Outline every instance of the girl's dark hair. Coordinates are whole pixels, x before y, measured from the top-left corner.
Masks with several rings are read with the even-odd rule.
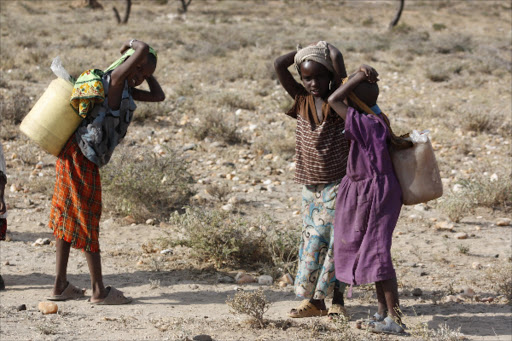
[[[157,63],[157,59],[156,56],[151,53],[148,53],[147,62],[155,65],[156,67]]]
[[[353,91],[349,96],[349,100],[351,104],[357,109],[362,112],[368,113],[369,109],[377,103],[377,99],[379,95],[379,88],[377,83],[362,82],[356,86]],[[405,139],[408,135],[408,134],[400,136],[395,135],[392,129],[391,130],[390,122],[387,116],[383,112],[380,114],[388,127],[391,137],[391,145],[394,149],[399,150],[406,149],[412,147],[413,143],[410,141]],[[365,108],[360,106],[367,106]]]

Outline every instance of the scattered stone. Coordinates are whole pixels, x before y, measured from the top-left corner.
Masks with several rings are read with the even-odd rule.
[[[443,302],[448,303],[453,302],[457,303],[463,301],[460,297],[452,295],[447,295],[443,300]]]
[[[124,223],[126,223],[128,225],[135,224],[136,222],[136,220],[131,216],[127,216],[123,218]]]
[[[147,219],[146,221],[146,225],[154,225],[155,221],[154,219]]]
[[[193,341],[211,341],[213,340],[211,336],[204,334],[200,334],[202,335],[197,335],[193,337]]]
[[[413,288],[412,295],[418,297],[422,295],[422,290],[419,288],[415,288],[414,290]]]
[[[280,282],[281,281],[288,284],[292,285],[294,282],[294,280],[292,276],[288,273],[284,275],[280,278]]]
[[[465,187],[460,184],[455,184],[452,188],[452,190],[454,193],[461,192],[464,188]]]
[[[235,281],[235,279],[230,276],[219,276],[218,279],[218,283],[234,283]]]
[[[492,297],[488,297],[480,299],[480,302],[490,303],[494,301],[494,298]]]
[[[228,211],[228,212],[233,210],[233,205],[231,204],[225,204],[227,205],[223,205],[221,208],[222,210],[227,211]]]
[[[50,239],[48,238],[38,238],[32,245],[32,246],[36,246],[49,245],[50,243]]]
[[[463,296],[469,297],[473,297],[475,294],[474,290],[472,288],[466,287],[468,288],[465,288],[463,292]]]
[[[509,218],[499,218],[498,220],[497,218],[496,225],[499,226],[507,226],[511,225],[511,219]]]
[[[421,212],[423,212],[427,210],[426,206],[422,204],[418,204],[414,206],[414,210]]]
[[[182,150],[185,151],[192,150],[196,149],[197,145],[193,143],[189,144],[187,144],[182,147]]]
[[[272,276],[267,275],[263,275],[258,277],[258,283],[261,285],[271,285],[273,284],[273,280]]]
[[[192,290],[196,290],[200,288],[199,287],[197,284],[191,284],[190,287]]]
[[[53,314],[57,313],[58,309],[58,305],[52,302],[41,302],[38,304],[38,308],[41,313],[46,314]]]
[[[162,254],[167,254],[171,255],[173,254],[173,250],[171,249],[165,249],[159,252]]]
[[[7,266],[11,264],[10,263],[9,261],[5,261],[3,264]]]
[[[17,312],[18,311],[23,311],[27,309],[25,304],[22,304],[16,307]]]
[[[236,281],[237,284],[242,284],[253,283],[256,281],[254,277],[250,275],[246,274],[244,274],[240,276]]]
[[[442,221],[435,224],[434,227],[437,230],[444,231],[448,231],[452,232],[454,227],[454,224],[446,221]]]
[[[468,238],[468,234],[464,232],[459,232],[458,234],[457,232],[454,236],[455,239],[466,239]]]
[[[482,265],[478,262],[473,262],[472,264],[472,268],[475,269],[481,269],[482,267]]]

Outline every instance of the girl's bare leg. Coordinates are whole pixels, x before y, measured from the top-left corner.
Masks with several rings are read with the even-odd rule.
[[[317,309],[321,310],[325,310],[326,308],[325,301],[323,299],[319,300],[315,299],[310,299],[310,303],[312,303]]]
[[[381,316],[386,317],[387,315],[387,307],[385,295],[384,291],[383,291],[381,282],[376,282],[375,284],[376,292],[378,303],[378,314]]]
[[[387,280],[377,282],[381,287],[382,293],[384,294],[385,302],[388,311],[388,315],[392,316],[396,320],[400,323],[401,313],[399,305],[397,278]],[[381,307],[381,302],[379,299],[379,314]]]
[[[56,238],[56,276],[53,291],[53,295],[60,295],[66,288],[68,284],[67,279],[67,266],[69,257],[70,249],[71,244],[61,239]]]
[[[85,251],[85,255],[88,265],[90,274],[92,291],[91,302],[95,302],[103,300],[107,296],[107,292],[105,288],[103,283],[101,263],[101,257],[99,252],[95,252]]]

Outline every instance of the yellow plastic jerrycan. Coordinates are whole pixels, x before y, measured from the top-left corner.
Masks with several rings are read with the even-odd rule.
[[[60,77],[51,82],[41,97],[20,124],[20,130],[28,137],[45,150],[57,157],[69,138],[74,132],[82,120],[82,119],[73,109],[70,105],[70,99],[74,84]]]

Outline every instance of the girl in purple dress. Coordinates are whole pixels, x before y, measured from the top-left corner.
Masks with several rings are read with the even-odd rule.
[[[345,122],[345,134],[347,139],[351,141],[346,174],[340,185],[336,201],[334,228],[334,253],[335,273],[338,280],[351,286],[369,283],[375,283],[379,311],[368,322],[368,327],[372,332],[402,334],[405,328],[400,319],[400,314],[396,274],[392,264],[391,253],[392,233],[396,225],[402,205],[402,191],[395,175],[388,148],[393,135],[389,127],[387,119],[383,114],[377,115],[364,114],[370,112],[381,113],[376,103],[379,92],[377,83],[369,83],[373,78],[365,69],[358,72],[329,96],[328,103]],[[361,101],[350,100],[354,95]],[[349,105],[345,104],[347,97]]]

